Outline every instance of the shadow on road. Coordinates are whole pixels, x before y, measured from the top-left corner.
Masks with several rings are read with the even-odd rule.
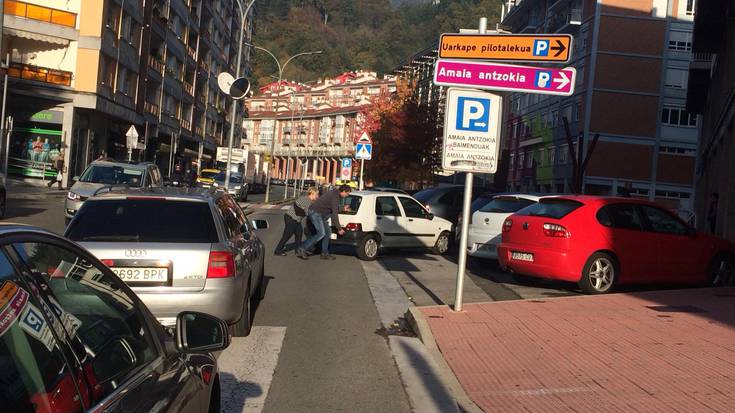
[[[246,403],[249,399],[253,399],[262,395],[263,391],[260,385],[249,381],[244,381],[240,380],[231,374],[224,372],[220,372],[221,396],[221,412],[226,413],[241,413],[246,411]]]
[[[9,219],[27,217],[36,215],[41,213],[45,211],[45,209],[41,208],[27,206],[23,206],[17,205],[22,202],[25,204],[26,200],[14,200],[15,205],[8,205],[4,219],[8,220]]]
[[[426,395],[430,396],[431,402],[437,411],[452,411],[456,409],[456,402],[454,397],[439,378],[439,374],[432,363],[421,354],[416,351],[404,341],[399,341],[401,350],[407,355],[413,368],[423,374],[417,374],[421,379],[423,387]]]

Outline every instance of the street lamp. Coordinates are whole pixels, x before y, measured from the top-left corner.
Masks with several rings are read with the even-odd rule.
[[[239,79],[241,74],[240,72],[241,66],[243,40],[247,20],[246,18],[256,0],[251,0],[243,12],[243,9],[241,0],[235,0],[241,16],[241,27],[239,35],[239,41],[237,59],[237,63],[235,79]],[[230,128],[228,140],[228,146],[227,163],[225,175],[225,189],[229,188],[230,177],[231,173],[231,164],[236,118],[236,100],[233,100],[231,109],[230,120]]]
[[[273,160],[275,148],[275,142],[277,127],[277,102],[280,95],[281,85],[283,73],[288,64],[297,57],[310,55],[321,54],[322,51],[301,52],[288,58],[282,66],[277,57],[271,52],[265,48],[248,43],[244,43],[258,50],[264,51],[272,57],[276,63],[278,70],[278,76],[276,94],[276,105],[274,109],[273,132],[271,139],[270,157],[271,158],[267,172],[266,181],[267,179],[266,188],[265,202],[268,203],[270,198],[271,176],[271,171],[273,164]]]

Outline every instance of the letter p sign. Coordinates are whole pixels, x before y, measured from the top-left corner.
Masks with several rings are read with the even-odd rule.
[[[490,128],[490,99],[463,97],[458,97],[457,106],[456,129],[460,130],[478,132],[488,132]]]
[[[548,40],[535,40],[534,42],[533,51],[533,55],[536,56],[548,56],[549,51],[550,41]]]

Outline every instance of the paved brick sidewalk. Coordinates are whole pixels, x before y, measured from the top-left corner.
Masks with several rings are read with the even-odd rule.
[[[455,313],[446,307],[425,307],[421,310],[444,357],[469,397],[486,412],[631,412],[731,412],[735,411],[735,288],[723,288],[586,296],[541,300],[509,301],[466,305],[462,313]]]

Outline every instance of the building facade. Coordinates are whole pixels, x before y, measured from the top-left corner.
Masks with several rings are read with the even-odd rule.
[[[5,1],[2,55],[12,55],[6,112],[12,119],[9,169],[11,173],[37,176],[50,167],[52,157],[44,154],[47,141],[51,151],[64,148],[68,174],[64,176],[66,185],[71,177],[80,174],[89,163],[100,156],[156,162],[166,175],[176,163],[199,165],[212,159],[229,128],[229,109],[232,102],[217,86],[216,77],[223,70],[234,74],[237,50],[232,44],[241,27],[240,16],[233,0],[147,0],[135,1],[113,0],[96,1],[76,0],[62,2],[30,1]],[[130,126],[135,126],[140,136],[138,146],[130,154],[125,135]],[[252,37],[252,19],[245,26],[247,41]],[[249,58],[246,53],[240,73],[245,73]],[[244,111],[241,107],[235,122],[239,123]],[[41,154],[36,150],[40,140]]]
[[[583,176],[583,191],[588,194],[615,195],[622,186],[630,186],[632,195],[655,200],[674,210],[691,211],[694,192],[693,182],[698,133],[696,116],[686,111],[685,103],[689,62],[691,58],[694,0],[517,0],[506,3],[502,27],[516,33],[568,33],[574,36],[571,65],[577,68],[576,88],[572,96],[564,97],[519,93],[506,94],[503,139],[509,150],[508,188],[512,190],[557,193],[569,192],[573,172],[571,151],[562,119],[568,120],[574,154],[586,153],[595,134],[599,137]]]
[[[334,183],[339,177],[340,158],[351,158],[354,154],[355,143],[362,133],[362,110],[376,98],[385,98],[396,91],[396,80],[391,75],[381,79],[373,72],[346,72],[335,78],[320,80],[312,84],[305,84],[283,81],[279,87],[277,83],[269,84],[260,89],[261,94],[247,100],[248,117],[243,124],[245,134],[241,145],[249,154],[247,176],[252,176],[259,181],[264,181],[268,168],[272,168],[271,177],[283,179],[311,179],[324,183]],[[273,138],[275,141],[272,162],[269,155]]]
[[[735,13],[735,0],[718,0],[716,1],[700,1],[697,5],[694,33],[693,55],[690,67],[689,87],[687,105],[688,110],[702,115],[700,142],[696,178],[696,209],[698,228],[735,242],[735,161],[735,102],[735,53],[732,46],[735,41],[735,30],[731,18]]]

